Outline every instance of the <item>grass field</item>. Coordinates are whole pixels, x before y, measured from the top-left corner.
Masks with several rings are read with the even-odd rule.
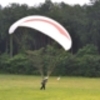
[[[41,78],[37,76],[33,76],[19,75],[0,75],[0,100],[100,100],[100,78],[91,78],[73,77],[62,77],[60,81],[56,81],[57,77],[50,77],[46,87],[46,90],[40,90],[40,86]]]

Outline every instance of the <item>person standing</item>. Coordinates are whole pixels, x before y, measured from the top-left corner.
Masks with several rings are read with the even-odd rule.
[[[48,80],[48,77],[46,77],[42,80],[40,90],[44,89],[44,91],[46,87],[45,87]]]

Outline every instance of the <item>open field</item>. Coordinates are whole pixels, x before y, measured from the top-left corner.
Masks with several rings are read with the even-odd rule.
[[[19,75],[0,75],[0,100],[100,100],[100,78],[91,78],[73,77],[62,77],[60,81],[56,81],[57,77],[50,77],[50,78],[47,84],[46,89],[47,90],[41,90],[39,89],[40,87],[41,78],[37,76],[33,76]]]

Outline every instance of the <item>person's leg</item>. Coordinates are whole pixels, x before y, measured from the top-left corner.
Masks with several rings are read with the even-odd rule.
[[[44,83],[43,88],[45,91],[45,85]]]
[[[42,90],[43,88],[43,84],[42,84],[40,89]]]

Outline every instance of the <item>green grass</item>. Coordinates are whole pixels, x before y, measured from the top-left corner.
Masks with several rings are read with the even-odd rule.
[[[19,75],[0,75],[0,100],[100,100],[100,78],[91,78],[73,77],[62,77],[60,81],[57,81],[56,78],[58,77],[50,77],[46,87],[46,90],[40,90],[40,86],[41,78],[37,76],[33,76]]]

